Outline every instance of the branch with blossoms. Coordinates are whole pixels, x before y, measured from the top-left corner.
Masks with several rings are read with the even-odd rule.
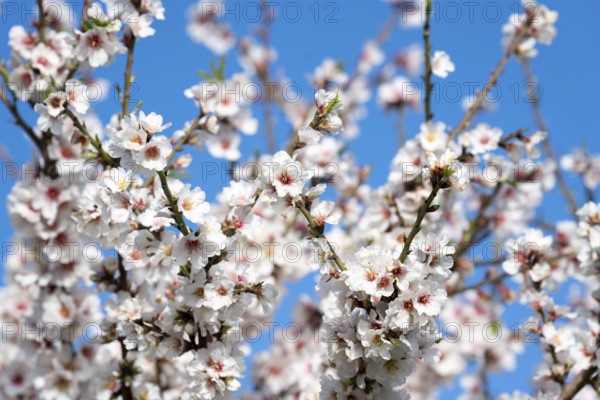
[[[324,60],[309,77],[318,89],[313,99],[291,103],[274,96],[292,131],[285,150],[277,151],[271,104],[265,101],[265,127],[260,126],[251,101],[239,98],[227,87],[270,83],[275,55],[268,2],[261,2],[262,32],[237,39],[221,2],[200,1],[189,9],[188,35],[223,58],[182,94],[198,108],[190,120],[174,131],[159,113],[142,110],[142,101],[131,105],[135,55],[155,33],[154,21],[166,18],[161,0],[109,0],[104,6],[85,0],[79,24],[52,18],[41,0],[34,31],[16,25],[8,32],[12,59],[0,67],[7,88],[0,97],[9,115],[39,151],[33,175],[15,183],[6,203],[21,252],[12,247],[7,256],[5,287],[0,288],[2,332],[7,338],[0,367],[0,398],[222,399],[241,389],[251,337],[246,328],[271,320],[289,282],[318,274],[320,299],[301,298],[292,319],[310,334],[291,344],[284,329],[270,350],[255,355],[250,375],[254,385],[241,395],[248,399],[305,398],[432,398],[441,385],[458,380],[467,398],[491,398],[489,380],[493,373],[512,369],[525,344],[522,335],[535,335],[543,358],[534,377],[537,398],[569,399],[597,389],[599,350],[598,300],[600,205],[592,201],[578,207],[573,196],[566,198],[577,219],[539,227],[536,211],[557,180],[564,192],[564,180],[550,151],[544,120],[531,135],[523,129],[506,134],[484,122],[471,126],[484,106],[484,98],[514,56],[525,65],[537,52],[537,43],[549,45],[556,34],[557,13],[530,2],[503,28],[505,53],[454,129],[434,119],[431,102],[434,84],[456,70],[447,52],[435,48],[434,2],[392,1],[388,19],[362,48],[355,69],[348,71],[332,57]],[[405,92],[410,79],[396,74],[400,72],[425,80],[424,121],[415,135],[403,139],[383,185],[371,186],[370,168],[359,165],[350,140],[360,134],[372,91],[384,111],[397,111],[400,118],[420,105],[419,94]],[[122,54],[125,63],[117,108],[106,125],[101,124],[85,95],[89,73],[98,74]],[[231,179],[211,202],[203,189],[186,180],[193,150],[207,150],[200,156],[229,161]],[[597,158],[581,151],[560,159],[561,167],[581,175],[589,201],[599,183]],[[412,47],[389,58],[381,48],[399,23],[422,29],[424,49]],[[483,339],[509,329],[506,308],[517,298],[533,310],[529,320],[496,341]],[[239,143],[264,128],[268,152],[244,159]],[[441,322],[474,326],[475,344],[458,334],[447,340],[435,326]],[[477,243],[505,243],[498,260],[469,259]],[[552,292],[576,279],[584,294],[563,304]],[[17,336],[40,323],[59,327],[54,341],[40,335]],[[230,51],[239,54],[241,72],[225,74],[231,63]],[[27,103],[37,114],[37,121],[28,122],[18,103]],[[100,250],[95,260],[71,249],[95,246]],[[86,340],[90,324],[101,329],[98,341]],[[491,182],[482,170],[498,166],[498,180]],[[539,143],[549,156],[530,169],[530,161],[540,157]],[[502,400],[534,397],[516,393],[501,395]],[[252,258],[247,249],[260,249],[262,257]]]

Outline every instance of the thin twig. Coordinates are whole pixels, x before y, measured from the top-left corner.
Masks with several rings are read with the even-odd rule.
[[[593,366],[589,368],[580,372],[572,381],[572,382],[565,386],[563,390],[560,395],[559,400],[570,400],[574,398],[580,390],[588,384],[592,384],[592,376],[598,371],[597,367]]]
[[[505,272],[503,274],[488,277],[477,283],[472,285],[459,288],[453,289],[448,290],[448,297],[456,294],[465,292],[471,290],[478,289],[486,285],[491,284],[496,284],[502,282],[506,278],[511,275]]]
[[[509,143],[512,139],[517,139],[521,140],[525,137],[522,135],[528,130],[523,128],[516,131],[501,138],[498,142],[498,147],[505,148],[506,148]]]
[[[273,108],[271,102],[271,95],[263,97],[263,102],[265,122],[265,133],[267,145],[267,151],[272,155],[276,150],[275,127],[275,122],[273,112]],[[268,4],[266,0],[261,1],[261,8],[263,17],[262,20],[262,32],[261,37],[265,48],[268,52],[270,49],[270,40],[271,24],[273,16],[269,11]],[[264,89],[269,90],[270,75],[271,66],[269,57],[267,57],[264,68],[259,75],[263,83]]]
[[[480,109],[485,97],[491,88],[495,86],[507,63],[511,57],[515,52],[529,29],[535,18],[535,15],[529,15],[524,25],[513,38],[510,43],[503,56],[491,74],[483,88],[478,94],[474,103],[469,108],[457,126],[449,135],[448,142],[452,141],[455,137],[467,127],[470,121],[478,110]]]
[[[384,23],[376,35],[374,41],[377,46],[380,46],[384,44],[390,36],[393,30],[397,25],[398,20],[402,14],[403,7],[399,5],[394,5],[393,10],[389,15],[388,19]],[[353,72],[347,82],[343,86],[344,91],[349,89],[352,84],[360,74],[358,68],[359,62],[357,62]]]
[[[123,400],[133,400],[133,395],[131,387],[131,376],[133,369],[131,364],[127,359],[128,350],[125,344],[126,337],[119,337],[118,340],[120,344],[122,360],[119,365],[119,375],[120,387],[115,394],[120,394]],[[124,291],[130,293],[130,286],[127,278],[127,274],[123,264],[123,257],[118,253],[118,272],[117,287],[116,291]]]
[[[129,113],[129,104],[131,92],[132,76],[131,78],[133,62],[133,58],[136,41],[136,37],[132,34],[131,37],[127,42],[127,48],[128,52],[127,56],[126,67],[124,75],[124,87],[122,103],[122,112],[123,116],[128,115]]]
[[[341,259],[337,254],[331,244],[327,239],[322,231],[322,227],[318,225],[304,204],[299,204],[297,207],[305,217],[307,220],[310,228],[314,237],[325,240],[331,252],[333,259],[335,263],[341,271],[345,271],[346,269],[345,265]]]
[[[182,213],[179,210],[177,203],[177,199],[175,199],[168,185],[167,177],[164,171],[159,171],[158,174],[162,187],[164,193],[169,203],[179,229],[184,235],[188,235],[189,231],[183,219]]]
[[[201,111],[199,116],[195,119],[185,131],[183,136],[175,145],[171,153],[167,158],[168,165],[167,170],[172,168],[171,162],[175,157],[182,149],[185,144],[187,144],[193,131],[197,128],[201,119],[204,115]],[[154,182],[155,175],[153,175],[144,183],[143,187],[150,187]]]
[[[482,220],[485,216],[485,214],[493,202],[493,201],[499,194],[502,187],[502,182],[499,182],[495,187],[493,191],[490,195],[484,197],[481,202],[481,205],[476,216],[471,221],[467,230],[463,235],[457,246],[456,252],[453,257],[456,262],[474,243],[472,243],[472,239],[483,229]]]
[[[32,127],[27,124],[21,115],[17,107],[17,104],[10,101],[7,97],[3,89],[0,89],[0,100],[4,103],[14,119],[14,123],[22,129],[39,150],[43,161],[43,170],[45,175],[54,178],[58,177],[58,172],[56,168],[56,161],[52,159],[48,153],[48,146],[45,140],[36,134]]]
[[[101,141],[96,137],[92,137],[85,125],[81,123],[77,117],[67,108],[65,108],[64,112],[73,122],[76,128],[90,140],[90,142],[107,165],[114,167],[118,167],[119,163],[118,161],[114,159],[103,149]]]
[[[567,202],[571,214],[576,215],[577,209],[578,209],[577,204],[567,184],[564,176],[558,164],[556,155],[554,152],[550,142],[547,125],[542,115],[539,97],[534,89],[529,97],[531,104],[533,114],[537,127],[541,131],[546,132],[546,139],[542,141],[542,146],[546,154],[556,165],[555,172],[559,190]],[[531,66],[528,60],[524,60],[522,63],[523,70],[528,84],[535,84],[535,78],[532,71]]]
[[[424,58],[425,56],[425,73],[424,77],[425,91],[425,122],[431,121],[434,118],[431,110],[431,95],[433,90],[432,79],[431,45],[430,40],[430,19],[432,8],[431,0],[427,0],[426,3],[425,24],[424,25],[423,36],[425,47]]]
[[[426,215],[426,214],[430,212],[430,208],[437,194],[441,188],[442,180],[440,179],[438,183],[433,187],[431,192],[423,204],[420,208],[415,222],[409,234],[404,243],[404,246],[400,256],[400,262],[404,262],[409,254],[411,244],[415,237],[418,233],[420,231],[422,222]]]
[[[40,40],[43,44],[45,41],[45,28],[46,24],[44,7],[43,4],[43,0],[37,0],[37,4],[39,13],[38,30]]]

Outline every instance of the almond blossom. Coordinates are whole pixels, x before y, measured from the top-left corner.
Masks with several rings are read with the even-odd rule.
[[[233,35],[246,30],[228,26],[225,2],[200,1],[189,10],[187,31],[192,40],[221,55],[236,47],[239,65],[231,66],[231,56],[204,69],[201,81],[182,92],[197,110],[172,131],[168,109],[148,112],[131,98],[135,49],[152,40],[167,12],[161,0],[107,0],[87,5],[77,22],[40,11],[27,27],[14,25],[7,34],[10,49],[0,67],[7,89],[1,97],[13,121],[35,147],[32,163],[22,165],[5,202],[15,238],[4,244],[5,265],[0,297],[3,344],[0,348],[0,398],[37,399],[242,399],[434,399],[448,383],[458,382],[456,398],[486,400],[498,394],[489,392],[488,375],[515,370],[525,349],[537,351],[530,393],[499,394],[499,399],[551,399],[596,398],[599,361],[600,204],[596,200],[598,156],[579,149],[557,161],[548,141],[552,136],[535,107],[536,128],[504,135],[481,114],[488,88],[471,98],[459,123],[441,118],[431,97],[433,75],[445,79],[456,67],[444,50],[431,53],[432,8],[403,0],[386,2],[391,19],[357,51],[356,63],[349,68],[330,56],[318,62],[308,77],[316,93],[293,103],[277,97],[273,104],[257,103],[239,93],[239,87],[264,87],[269,79],[281,85],[292,81],[277,64],[287,57],[269,41],[272,15],[261,2],[261,20],[238,39]],[[527,70],[527,60],[555,39],[558,13],[530,0],[502,30],[505,51],[486,88],[495,85],[512,57]],[[364,166],[350,141],[361,133],[376,147],[391,140],[366,122],[369,101],[402,120],[408,108],[421,120],[398,126],[398,143],[385,174],[369,177],[379,166]],[[88,93],[89,83],[122,54],[125,71],[111,115],[99,114]],[[404,26],[423,27],[424,48],[416,44],[399,54],[389,54],[385,42],[401,20]],[[278,132],[270,151],[249,153],[245,141],[267,132],[275,111],[291,132],[284,145]],[[279,327],[277,310],[288,306],[285,294],[295,294],[304,280],[317,284],[313,297],[303,293],[290,318],[294,323]],[[208,185],[196,178],[197,161],[212,162],[205,157],[226,161],[227,170]],[[541,205],[557,185],[570,211],[547,220]],[[256,355],[251,328],[267,326],[274,339]],[[397,74],[399,69],[416,80],[423,74],[425,87]],[[578,182],[584,190],[586,202],[571,188]],[[255,118],[257,107],[264,107],[265,118]],[[312,45],[327,46],[326,36]]]

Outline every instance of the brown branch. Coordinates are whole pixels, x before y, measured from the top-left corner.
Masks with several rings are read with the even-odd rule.
[[[379,46],[385,43],[391,34],[393,30],[396,26],[398,20],[402,14],[403,7],[399,5],[393,5],[393,11],[390,13],[388,18],[381,27],[374,39],[375,43]],[[356,79],[359,75],[358,68],[358,61],[356,66],[350,77],[343,87],[343,91],[347,90]]]
[[[523,134],[528,130],[526,129],[520,129],[512,133],[501,138],[498,142],[498,147],[505,148],[507,148],[507,146],[512,139],[517,139],[521,140],[524,138]]]
[[[495,187],[493,191],[490,195],[484,197],[481,203],[481,205],[476,216],[471,221],[468,230],[463,235],[457,247],[456,252],[453,257],[455,261],[459,258],[473,245],[472,240],[484,227],[481,220],[486,216],[484,215],[500,192],[502,186],[502,182],[499,182]]]
[[[13,117],[15,125],[19,126],[36,146],[42,156],[43,162],[43,171],[46,176],[53,178],[58,178],[58,172],[56,168],[56,161],[51,158],[48,153],[48,145],[47,140],[38,136],[35,132],[32,127],[27,124],[21,115],[18,109],[17,104],[12,102],[7,98],[3,88],[0,88],[0,99],[5,105]]]
[[[448,297],[456,294],[465,292],[471,290],[478,289],[486,285],[491,284],[497,284],[501,282],[506,278],[511,275],[505,272],[503,274],[488,277],[477,283],[472,285],[448,290]]]
[[[564,387],[560,395],[559,400],[570,400],[574,398],[580,390],[588,384],[592,384],[591,377],[598,371],[597,367],[593,366],[585,370],[580,372],[569,384]]]
[[[263,98],[263,103],[265,123],[265,133],[267,145],[267,151],[271,154],[275,153],[276,149],[275,128],[275,123],[271,101],[271,96],[269,95]],[[270,49],[270,42],[271,24],[273,16],[268,10],[268,2],[264,0],[261,3],[262,17],[262,31],[260,36],[267,51]],[[269,91],[269,87],[265,84],[270,81],[270,71],[271,69],[270,60],[267,56],[267,61],[264,66],[264,69],[258,74],[262,82],[265,89]]]
[[[559,190],[567,202],[570,212],[575,216],[578,208],[575,200],[566,182],[566,180],[559,166],[556,155],[554,152],[550,142],[547,125],[542,115],[539,97],[536,90],[534,90],[529,97],[531,104],[533,114],[537,127],[541,131],[546,132],[547,136],[545,140],[542,141],[542,146],[547,156],[556,163],[555,174]],[[535,79],[529,61],[525,60],[522,63],[523,70],[528,84],[535,84]]]
[[[128,115],[129,113],[129,104],[131,92],[132,75],[133,58],[136,41],[136,37],[131,33],[131,37],[126,41],[126,45],[128,52],[127,56],[126,67],[124,75],[124,87],[122,103],[122,112],[123,116]]]
[[[38,30],[39,36],[41,42],[45,42],[45,25],[46,27],[45,13],[43,5],[43,0],[37,0],[37,4],[39,13]]]
[[[171,209],[174,215],[177,225],[179,229],[184,235],[188,235],[189,231],[184,221],[182,214],[179,210],[177,203],[177,201],[173,195],[168,185],[167,179],[166,175],[164,171],[159,171],[158,174],[163,190],[168,201]]]
[[[515,52],[529,29],[535,18],[535,15],[529,15],[525,23],[511,41],[503,56],[491,74],[483,88],[478,94],[474,103],[469,108],[457,126],[449,135],[448,142],[452,140],[467,127],[470,121],[478,110],[480,109],[485,97],[491,88],[495,86],[507,63],[511,57]]]
[[[330,243],[325,236],[322,229],[323,227],[318,225],[304,204],[300,203],[297,207],[301,212],[304,216],[308,222],[309,226],[314,237],[324,240],[327,244],[331,252],[333,259],[335,263],[341,271],[345,271],[346,269],[345,265],[341,259],[337,254]]]
[[[204,115],[201,111],[199,116],[195,119],[185,131],[183,136],[175,145],[171,153],[167,158],[168,165],[167,170],[172,168],[171,162],[176,155],[180,152],[185,144],[188,143],[190,137],[192,133],[199,125],[200,120]],[[153,175],[144,183],[143,187],[150,187],[154,182],[155,176]]]
[[[81,123],[77,117],[67,108],[65,108],[64,112],[73,122],[76,128],[90,140],[90,142],[107,165],[114,167],[118,167],[119,163],[118,161],[114,159],[103,149],[101,141],[96,137],[92,137],[85,125]]]
[[[437,194],[441,188],[442,180],[441,178],[438,183],[433,187],[431,192],[423,204],[420,208],[415,222],[409,234],[404,243],[404,246],[400,256],[400,261],[403,262],[405,261],[409,253],[411,244],[415,237],[421,229],[421,224],[427,213],[431,212],[430,208]]]
[[[425,25],[424,23],[423,37],[425,45],[425,50],[424,54],[425,62],[425,73],[424,77],[425,91],[425,122],[431,121],[434,118],[431,110],[431,95],[433,90],[433,86],[431,81],[432,77],[431,45],[430,40],[430,18],[432,6],[431,0],[427,0],[426,4]]]

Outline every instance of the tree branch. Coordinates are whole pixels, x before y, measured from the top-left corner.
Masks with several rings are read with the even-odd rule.
[[[432,75],[431,49],[430,36],[430,19],[432,7],[431,0],[427,0],[426,4],[425,25],[424,23],[423,37],[425,45],[425,50],[424,54],[425,62],[425,73],[424,77],[425,91],[425,123],[433,119],[433,115],[431,109],[431,94],[433,90],[433,86],[431,81]]]
[[[337,254],[330,243],[325,236],[322,230],[322,227],[318,225],[304,204],[300,203],[297,207],[305,217],[309,224],[311,230],[314,237],[325,240],[331,252],[334,261],[338,267],[341,271],[345,271],[346,269],[345,265],[341,259]]]
[[[133,62],[133,58],[136,41],[136,37],[131,33],[131,38],[126,41],[126,46],[128,51],[127,56],[126,67],[124,75],[124,87],[122,103],[122,112],[123,116],[128,115],[129,113],[129,104],[131,92],[131,88],[132,78],[131,78]]]
[[[555,174],[560,192],[566,200],[571,213],[575,216],[578,208],[575,200],[568,186],[557,161],[557,158],[551,145],[547,126],[541,112],[540,101],[537,94],[537,90],[533,90],[529,99],[530,100],[533,114],[537,127],[541,131],[546,132],[547,136],[545,140],[541,143],[544,151],[549,158],[554,161],[556,165]],[[535,78],[531,69],[531,66],[528,60],[524,60],[522,63],[523,70],[528,84],[535,84]]]
[[[535,18],[535,15],[529,15],[524,25],[520,30],[513,38],[503,56],[489,77],[481,92],[479,92],[474,103],[469,108],[457,126],[449,135],[448,142],[452,140],[467,127],[470,121],[478,110],[480,109],[485,97],[491,88],[496,85],[499,77],[503,72],[506,65],[510,58],[514,54]]]
[[[178,209],[177,201],[174,197],[168,185],[167,177],[164,171],[159,171],[158,174],[162,187],[166,197],[169,202],[170,206],[175,218],[177,225],[179,229],[184,235],[188,235],[189,231],[183,219],[182,213]]]
[[[433,187],[431,193],[427,198],[424,203],[420,208],[418,213],[417,218],[409,234],[404,243],[404,246],[400,256],[400,261],[403,262],[405,261],[409,253],[411,244],[415,237],[418,233],[420,231],[422,222],[429,210],[437,194],[441,188],[442,180],[440,179],[438,183]]]
[[[560,395],[559,400],[570,400],[574,398],[580,390],[588,384],[592,384],[591,379],[593,375],[597,372],[597,367],[593,366],[586,370],[582,371],[574,378],[572,382],[565,386],[563,390]]]
[[[88,138],[100,157],[104,160],[106,164],[113,167],[116,167],[120,164],[107,153],[103,149],[101,141],[97,138],[92,137],[87,129],[71,111],[67,108],[65,108],[64,112],[73,122],[76,128]]]

